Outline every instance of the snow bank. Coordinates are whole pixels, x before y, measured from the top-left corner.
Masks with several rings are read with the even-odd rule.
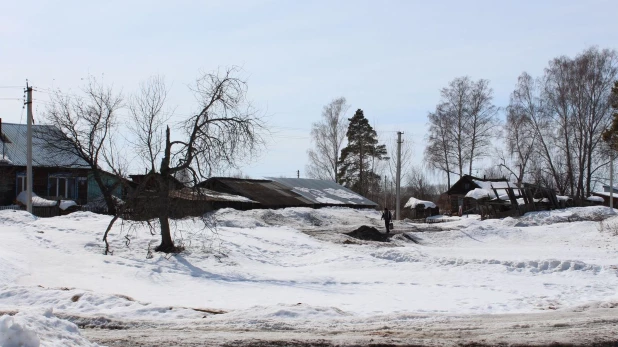
[[[368,219],[373,219],[379,222],[380,218],[380,212],[373,210],[357,210],[340,207],[329,207],[317,209],[303,207],[272,210],[268,209],[258,209],[246,211],[241,211],[228,208],[215,211],[212,215],[219,226],[232,227],[251,228],[273,226],[285,226],[303,229],[332,226],[336,226],[342,229],[354,230],[347,225],[360,225],[368,223]]]
[[[59,208],[63,210],[65,210],[68,208],[72,206],[77,206],[77,204],[75,201],[69,200],[62,200],[60,203]]]
[[[205,313],[188,308],[176,307],[172,309],[168,306],[154,304],[146,302],[139,302],[126,295],[98,293],[81,289],[74,289],[64,288],[60,289],[22,286],[0,288],[0,309],[11,310],[21,307],[53,307],[58,314],[78,314],[82,317],[82,321],[92,327],[104,328],[106,322],[95,319],[102,314],[117,319],[130,319],[140,316],[144,316],[151,320],[196,319],[203,317]],[[87,317],[95,317],[90,319]]]
[[[534,226],[549,225],[559,223],[578,221],[600,221],[616,215],[616,211],[608,207],[602,206],[591,206],[589,207],[577,207],[558,210],[544,211],[530,212],[519,218],[515,219],[508,219],[516,222],[516,226]]]
[[[57,318],[53,314],[51,308],[41,314],[34,311],[30,312],[22,312],[18,313],[14,316],[4,315],[0,317],[0,346],[5,347],[75,347],[99,346],[90,342],[81,335],[77,326],[71,322]]]
[[[0,210],[0,224],[5,225],[24,224],[29,223],[36,220],[37,217],[23,210]]]
[[[33,192],[32,195],[32,205],[36,207],[48,207],[55,206],[58,202],[53,200],[48,200],[40,197]],[[74,201],[70,200],[61,200],[59,206],[60,209],[65,210],[71,206],[75,206],[78,204]],[[22,204],[27,205],[27,191],[23,191],[17,196],[16,200]]]
[[[603,203],[604,201],[605,200],[601,197],[597,196],[589,196],[591,197],[587,197],[586,200],[593,202],[599,202]]]
[[[33,192],[32,195],[32,204],[33,206],[42,207],[56,206],[56,201],[50,200],[45,199],[40,197]],[[27,191],[23,191],[17,196],[16,200],[24,205],[27,205]]]
[[[228,314],[222,318],[234,320],[276,319],[283,320],[316,320],[320,321],[330,319],[351,316],[353,315],[335,307],[324,307],[307,305],[302,303],[296,304],[282,304],[271,306],[256,306],[249,310],[243,310]]]
[[[465,196],[477,200],[485,198],[491,198],[492,196],[491,192],[488,190],[481,188],[475,188],[467,193]]]
[[[436,207],[435,203],[434,203],[430,201],[420,200],[413,197],[411,197],[407,202],[404,207],[404,208],[409,207],[413,209],[415,209],[417,205],[421,205],[420,204],[424,205],[426,209],[429,208],[434,208]]]

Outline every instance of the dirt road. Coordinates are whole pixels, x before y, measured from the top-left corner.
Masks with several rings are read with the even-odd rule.
[[[362,319],[333,322],[307,322],[296,324],[270,320],[253,321],[251,326],[241,322],[227,322],[223,319],[210,321],[210,316],[190,324],[185,323],[160,325],[143,322],[115,322],[114,329],[83,329],[83,334],[92,341],[109,346],[139,347],[148,346],[348,346],[618,346],[618,305],[604,303],[604,307],[585,307],[568,311],[543,311],[539,313],[465,316],[439,315],[408,315],[406,319],[377,322],[373,320],[364,323]]]

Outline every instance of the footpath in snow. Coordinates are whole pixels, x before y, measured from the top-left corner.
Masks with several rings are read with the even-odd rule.
[[[132,329],[154,329],[161,332],[166,326],[198,339],[206,333],[231,342],[239,331],[273,332],[296,331],[308,339],[314,333],[332,337],[326,332],[341,331],[339,343],[394,338],[395,334],[373,334],[387,325],[402,334],[415,326],[430,331],[435,324],[477,324],[487,317],[523,317],[548,312],[562,324],[593,316],[595,311],[607,321],[588,328],[594,339],[618,339],[611,331],[612,308],[618,305],[618,216],[605,206],[530,213],[523,217],[481,221],[476,218],[458,218],[428,227],[398,222],[397,230],[427,230],[394,235],[390,242],[361,241],[344,235],[364,224],[381,229],[380,212],[341,208],[238,211],[224,208],[203,219],[182,220],[175,223],[175,238],[186,246],[186,252],[172,257],[149,252],[159,242],[146,226],[118,223],[110,235],[113,256],[103,256],[102,235],[111,217],[82,212],[49,219],[36,218],[22,211],[0,211],[0,225],[4,243],[0,244],[0,346],[93,346],[77,327],[103,329],[86,331],[87,335],[104,342],[131,335]],[[398,341],[413,341],[402,335]],[[571,338],[563,334],[555,339]]]

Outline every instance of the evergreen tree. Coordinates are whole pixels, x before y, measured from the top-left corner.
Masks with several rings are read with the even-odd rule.
[[[618,151],[618,81],[616,81],[612,89],[610,96],[610,104],[614,111],[611,126],[603,132],[602,136],[603,140],[607,142],[614,151]]]
[[[374,172],[375,160],[384,160],[387,153],[385,144],[378,145],[377,133],[371,126],[365,117],[362,110],[358,109],[352,118],[349,119],[349,126],[346,134],[348,142],[347,146],[341,150],[341,155],[339,163],[338,181],[345,186],[362,195],[367,195],[371,188],[379,188],[380,176]]]

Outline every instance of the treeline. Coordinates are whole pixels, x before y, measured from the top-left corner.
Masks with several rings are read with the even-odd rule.
[[[323,108],[321,120],[313,124],[311,133],[313,148],[308,150],[308,162],[305,173],[308,177],[335,181],[368,198],[386,207],[395,209],[395,185],[397,140],[395,132],[390,132],[391,137],[381,142],[377,133],[366,118],[362,109],[357,109],[350,119],[346,114],[350,107],[343,97],[332,101]],[[426,200],[434,200],[447,188],[431,182],[422,168],[413,166],[413,147],[411,139],[404,137],[401,147],[401,203],[405,203],[411,196]]]
[[[609,147],[601,136],[612,124],[612,103],[618,105],[618,85],[612,94],[612,88],[618,79],[618,54],[615,50],[590,47],[574,57],[562,56],[551,59],[541,76],[532,76],[524,71],[515,83],[508,105],[495,105],[493,91],[487,79],[475,80],[467,76],[455,78],[440,91],[441,100],[428,115],[429,130],[425,142],[423,165],[413,165],[414,153],[411,139],[404,137],[401,150],[402,204],[411,196],[434,201],[464,174],[498,178],[505,177],[520,184],[526,182],[554,188],[562,195],[570,195],[580,200],[590,195],[596,181],[605,183],[608,176]],[[360,109],[349,119],[346,114],[350,107],[344,98],[338,98],[324,107],[321,120],[312,125],[313,148],[308,149],[307,177],[333,180],[381,204],[394,208],[394,184],[396,173],[396,139],[394,131],[386,140],[380,140]],[[444,175],[445,184],[437,184],[426,176],[431,171]]]
[[[456,78],[446,87],[441,90],[441,99],[435,110],[428,115],[429,129],[424,159],[428,167],[444,174],[449,186],[461,175],[481,172],[493,176],[507,177],[519,183],[528,182],[554,188],[562,195],[570,195],[580,199],[589,196],[595,181],[605,181],[608,161],[608,147],[602,140],[602,134],[612,123],[612,103],[618,96],[611,91],[618,78],[618,53],[614,50],[591,47],[574,57],[561,56],[551,60],[541,76],[532,76],[525,72],[520,75],[506,107],[500,108],[493,103],[493,92],[487,80],[482,79],[475,81],[467,77]],[[506,116],[502,121],[499,116],[502,110]]]

